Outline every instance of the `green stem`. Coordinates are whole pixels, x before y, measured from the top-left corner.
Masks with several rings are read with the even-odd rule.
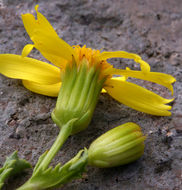
[[[64,143],[70,135],[72,131],[72,127],[74,122],[75,122],[75,119],[73,119],[66,124],[67,125],[62,126],[62,127],[57,138],[56,139],[56,140],[49,151],[48,152],[36,170],[36,172],[40,170],[40,169],[44,170],[47,169],[47,168],[52,160],[55,156],[56,154],[61,148]]]

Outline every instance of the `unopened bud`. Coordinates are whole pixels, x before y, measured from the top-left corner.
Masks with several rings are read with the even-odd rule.
[[[113,167],[122,165],[127,164],[131,162],[136,160],[141,157],[144,151],[144,140],[147,138],[142,134],[141,129],[137,124],[129,122],[114,128],[110,130],[96,139],[90,146],[89,150],[88,151],[88,161],[89,165],[90,165],[102,168]]]

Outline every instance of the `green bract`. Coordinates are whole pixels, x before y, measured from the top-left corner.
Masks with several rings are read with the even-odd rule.
[[[141,129],[139,126],[134,123],[129,122],[129,123],[124,124],[110,130],[98,138],[91,144],[89,149],[88,152],[88,159],[89,165],[90,165],[103,168],[119,166],[120,165],[126,164],[136,160],[137,159],[143,154],[144,150],[144,141],[146,137],[142,135]]]
[[[76,61],[73,56],[72,63],[67,65],[64,73],[61,78],[62,78],[62,85],[57,100],[56,107],[52,113],[52,118],[55,123],[61,128],[70,121],[73,121],[72,131],[71,133],[73,134],[85,129],[89,124],[91,119],[102,87],[105,80],[103,79],[99,79],[100,75],[100,70],[94,66],[90,67],[87,60],[83,58],[78,68]]]

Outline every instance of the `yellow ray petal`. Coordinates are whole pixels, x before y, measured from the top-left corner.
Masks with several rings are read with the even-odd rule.
[[[25,28],[27,32],[30,37],[34,34],[35,28],[35,26],[39,26],[37,23],[37,22],[32,14],[28,13],[24,14],[22,16],[23,23]]]
[[[48,21],[42,14],[38,12],[38,6],[35,6],[36,11],[37,15],[37,21],[35,18],[32,14],[28,13],[24,14],[22,14],[22,18],[24,26],[29,36],[32,37],[34,33],[37,29],[41,29],[53,36],[55,37],[59,37],[58,36],[54,29]]]
[[[39,12],[38,11],[38,7],[40,6],[36,5],[35,8],[37,15],[37,24],[36,26],[41,29],[53,36],[55,37],[59,37],[52,26],[46,18]]]
[[[60,69],[47,63],[30,58],[26,57],[23,57],[19,55],[7,54],[1,54],[0,57],[0,73],[8,77],[12,78],[29,80],[35,82],[46,84],[53,84],[59,82],[60,82]]]
[[[150,71],[150,67],[148,63],[143,60],[142,59],[141,57],[136,54],[130,53],[123,51],[116,51],[114,52],[102,52],[98,57],[98,59],[102,60],[106,60],[112,58],[120,58],[133,59],[135,62],[140,64],[141,70],[145,72],[149,72]]]
[[[34,17],[32,14],[23,14],[22,17],[23,23],[26,30],[30,37],[34,43],[36,48],[43,54],[43,56],[57,66],[61,66],[61,62],[57,63],[54,58],[51,58],[54,56],[59,57],[65,60],[72,60],[72,55],[74,55],[74,52],[72,47],[64,41],[61,39],[59,37],[51,25],[48,21],[42,14],[38,12],[38,8],[36,5],[37,19],[36,21]],[[50,56],[51,52],[57,53]],[[50,53],[50,49],[52,50]]]
[[[64,67],[67,62],[72,60],[72,56],[74,53],[70,51],[69,50],[68,48],[64,47],[63,43],[67,43],[65,42],[59,38],[56,38],[50,35],[46,34],[43,33],[45,32],[41,30],[37,30],[31,38],[34,43],[36,48],[40,51],[42,55],[52,63],[59,67]],[[70,48],[72,47],[70,46],[69,46]]]
[[[48,85],[44,84],[36,83],[31,81],[23,80],[23,85],[29,90],[36,93],[44,95],[53,97],[57,97],[61,86],[61,82],[53,84]]]
[[[22,57],[24,57],[28,56],[29,52],[30,53],[34,47],[34,45],[32,44],[28,44],[26,45],[25,45],[22,51]]]
[[[112,77],[112,79],[119,81],[125,81],[126,79],[126,77]],[[107,93],[107,92],[103,87],[101,93]]]
[[[130,107],[139,111],[154,115],[163,116],[169,116],[172,114],[167,110],[171,110],[171,106],[165,104],[170,102],[174,100],[172,99],[166,99],[144,88],[130,82],[112,79],[108,79],[105,84],[106,85],[104,88],[107,92],[110,95],[115,99],[120,102]]]
[[[112,71],[111,69],[110,74],[122,75],[127,77],[131,77],[139,79],[145,80],[159,84],[169,89],[173,95],[173,88],[172,83],[173,83],[177,80],[172,76],[164,73],[154,72],[144,72],[140,71],[126,70],[112,68]]]

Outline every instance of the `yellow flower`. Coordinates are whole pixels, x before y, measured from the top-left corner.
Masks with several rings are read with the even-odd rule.
[[[11,78],[22,79],[24,86],[31,91],[48,96],[57,96],[61,86],[61,79],[67,65],[72,63],[72,58],[74,57],[78,69],[83,60],[86,60],[88,67],[95,66],[100,72],[100,77],[105,79],[102,92],[106,92],[116,100],[136,110],[150,114],[163,116],[167,116],[171,115],[170,110],[172,106],[166,105],[174,99],[166,99],[142,87],[127,81],[127,78],[130,77],[145,80],[159,84],[169,89],[173,93],[172,83],[175,83],[175,78],[167,74],[150,71],[150,66],[137,55],[132,53],[128,53],[123,51],[107,52],[101,52],[98,50],[93,50],[85,46],[81,47],[77,46],[72,47],[60,38],[47,20],[38,10],[38,6],[36,6],[37,18],[36,20],[32,14],[26,14],[22,15],[23,22],[26,30],[34,44],[29,44],[25,46],[22,52],[22,56],[9,54],[0,54],[0,72],[4,75]],[[133,60],[140,65],[140,71],[127,69],[115,69],[106,60],[111,58],[124,58]],[[39,50],[44,57],[56,66],[30,58],[26,57],[34,47]],[[111,77],[114,75],[119,75],[122,77]]]

